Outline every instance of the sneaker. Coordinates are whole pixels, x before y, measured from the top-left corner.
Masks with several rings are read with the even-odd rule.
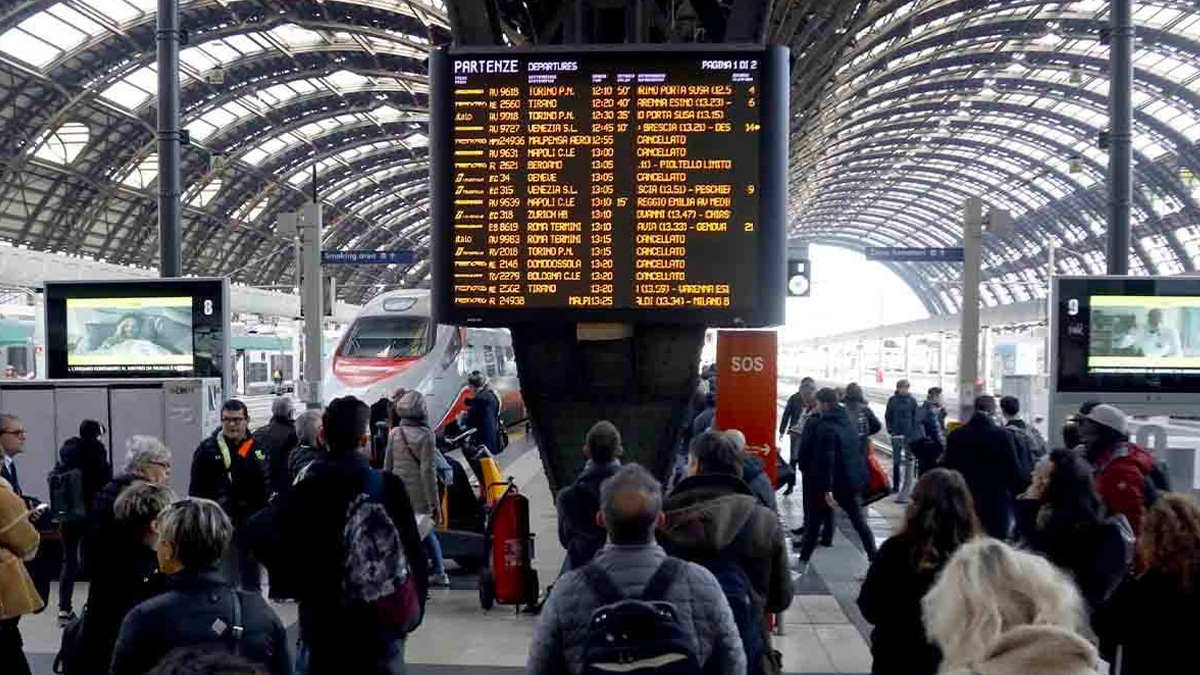
[[[429,582],[430,586],[447,587],[451,587],[451,582],[447,573],[443,573],[441,574],[436,574],[431,576]]]
[[[71,610],[60,610],[58,614],[58,622],[60,627],[64,627],[77,618],[76,614]]]

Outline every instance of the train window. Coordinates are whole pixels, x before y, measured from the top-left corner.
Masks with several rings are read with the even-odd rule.
[[[12,345],[7,348],[7,365],[14,366],[19,374],[25,374],[31,371],[29,360],[28,347],[21,345]]]
[[[461,330],[458,328],[450,328],[450,339],[443,356],[441,367],[443,371],[449,369],[458,359],[463,347],[461,335]]]
[[[433,342],[429,336],[431,325],[427,318],[410,316],[377,316],[373,317],[363,317],[355,321],[341,349],[340,357],[349,358],[373,358],[386,359],[413,358],[425,355],[432,347]]]
[[[483,347],[483,351],[486,370],[487,377],[493,377],[497,376],[496,358],[494,346],[489,344]]]
[[[511,374],[514,376],[518,375],[517,366],[515,359],[515,354],[513,348],[509,346],[504,347],[505,360],[511,367]]]
[[[267,382],[269,378],[268,365],[266,362],[252,362],[248,362],[247,375],[247,383]]]

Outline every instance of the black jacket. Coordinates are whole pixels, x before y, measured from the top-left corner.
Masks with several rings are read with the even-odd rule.
[[[255,441],[243,456],[239,446],[229,446],[231,464],[227,472],[217,438],[219,430],[200,444],[194,453],[188,495],[215,500],[225,511],[237,528],[268,503],[270,494],[267,482],[266,453]]]
[[[290,455],[299,443],[294,421],[290,418],[277,416],[272,418],[269,424],[255,432],[256,444],[260,446],[267,458],[266,468],[271,494],[283,493],[291,484],[291,475],[288,468]]]
[[[1032,473],[1034,462],[1033,451],[1028,438],[1023,431],[1025,423],[1020,420],[1014,420],[1005,424],[1004,429],[1012,436],[1019,469],[1023,474],[1029,475]]]
[[[288,474],[290,481],[289,485],[294,484],[296,479],[306,466],[322,455],[323,450],[307,445],[298,445],[294,451],[289,455],[288,462]]]
[[[111,662],[119,631],[126,616],[134,607],[166,590],[166,579],[157,572],[157,557],[154,550],[146,546],[139,534],[114,528],[103,547],[96,550],[89,560],[92,575],[89,587],[83,636],[85,664],[102,664],[105,669]]]
[[[973,495],[975,507],[985,533],[993,537],[1004,540],[1009,538],[1014,517],[1015,495],[1022,493],[1030,484],[1029,472],[1022,472],[1012,435],[1005,429],[994,424],[985,414],[977,412],[969,421],[949,434],[943,466],[959,471],[964,477]]]
[[[278,497],[271,505],[252,518],[243,530],[243,538],[266,567],[279,595],[298,598],[301,635],[311,649],[310,674],[341,673],[374,673],[377,660],[397,636],[380,633],[373,609],[345,606],[342,590],[345,550],[343,538],[347,509],[351,500],[363,491],[370,468],[366,459],[357,453],[324,453],[312,464],[304,479]],[[428,580],[428,568],[409,497],[399,476],[384,472],[383,504],[399,531],[402,545],[418,587],[418,596],[424,604]]]
[[[862,441],[857,429],[844,407],[840,405],[832,410],[813,415],[806,424],[802,436],[801,454],[805,491],[814,497],[827,492],[859,494],[865,489],[869,478],[866,458],[862,451]]]
[[[476,428],[475,441],[486,446],[494,454],[500,452],[499,413],[499,400],[494,392],[489,386],[476,392],[473,397],[467,400],[467,414],[465,422],[466,428]]]
[[[803,416],[805,407],[802,395],[798,392],[791,395],[788,400],[780,421],[779,434],[781,436],[785,434],[792,425],[797,423]]]
[[[844,405],[851,421],[855,426],[859,434],[865,441],[882,429],[882,425],[873,411],[865,401],[859,401],[847,400]]]
[[[917,415],[917,422],[921,426],[923,438],[935,443],[939,449],[944,449],[946,440],[943,421],[944,417],[942,408],[935,408],[928,400],[920,405]]]
[[[127,473],[114,478],[95,494],[90,503],[88,512],[87,533],[84,540],[85,552],[85,559],[97,555],[107,546],[110,536],[109,532],[115,519],[114,508],[115,501],[123,490],[135,482],[143,479]]]
[[[876,559],[872,562],[860,592],[857,603],[865,619],[874,626],[871,637],[872,675],[935,675],[941,662],[941,652],[927,637],[923,622],[922,599],[935,582],[939,569],[915,570],[912,564],[912,544],[901,534],[887,539],[880,548]]]
[[[142,675],[159,663],[169,652],[180,646],[203,644],[232,644],[228,633],[217,634],[214,625],[233,626],[233,589],[215,569],[195,572],[184,571],[168,579],[168,591],[139,605],[129,612],[121,628],[113,656],[110,675]],[[286,632],[279,618],[259,594],[240,592],[242,625],[245,629],[240,646],[242,656],[264,667],[273,675],[291,675],[292,661]]]
[[[85,440],[79,437],[74,437],[65,441],[59,453],[59,465],[65,469],[77,469],[81,470],[85,505],[90,505],[93,498],[113,477],[113,470],[109,460],[108,452],[104,444],[96,440]]]
[[[897,393],[889,398],[885,412],[885,418],[888,434],[895,436],[904,436],[906,440],[910,442],[920,438],[922,432],[920,427],[917,423],[917,414],[918,404],[914,396],[910,394],[901,394]]]
[[[1123,673],[1135,675],[1185,672],[1191,667],[1185,665],[1194,659],[1194,642],[1196,638],[1196,618],[1200,613],[1200,588],[1186,593],[1171,576],[1153,570],[1138,578],[1130,578],[1116,591],[1108,603],[1094,614],[1093,626],[1100,640],[1101,655],[1112,664],[1117,646],[1121,645],[1124,657]]]
[[[1018,499],[1016,503],[1017,540],[1025,547],[1044,556],[1062,570],[1069,572],[1091,609],[1102,603],[1108,590],[1128,571],[1119,536],[1110,522],[1094,522],[1080,518],[1057,518],[1040,500]],[[1115,537],[1118,545],[1112,544]]]
[[[596,515],[600,505],[600,483],[620,470],[620,463],[615,461],[605,465],[599,465],[589,462],[584,471],[573,484],[561,490],[557,498],[558,526],[560,542],[567,552],[568,570],[578,568],[590,562],[606,543],[607,530],[596,523]]]

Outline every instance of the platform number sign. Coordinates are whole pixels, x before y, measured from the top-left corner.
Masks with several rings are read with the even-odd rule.
[[[809,297],[811,289],[811,273],[810,264],[807,259],[789,259],[788,264],[788,274],[787,285],[789,297]]]

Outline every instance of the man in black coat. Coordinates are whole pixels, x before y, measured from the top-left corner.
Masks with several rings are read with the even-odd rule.
[[[806,377],[801,380],[799,390],[790,397],[781,418],[779,430],[779,435],[782,439],[786,433],[790,439],[788,464],[793,470],[798,469],[800,462],[801,435],[805,421],[815,408],[816,404],[815,396],[816,390],[815,381],[810,377]],[[791,495],[795,486],[796,478],[793,471],[790,481],[786,481],[787,487],[785,495]]]
[[[995,422],[997,407],[996,401],[992,396],[984,395],[976,399],[974,416],[966,423],[949,433],[943,466],[961,472],[971,490],[983,530],[987,535],[1006,541],[1010,536],[1014,520],[1015,498],[1030,485],[1030,474],[1022,471],[1012,435]]]
[[[293,418],[294,407],[290,398],[280,396],[272,403],[272,417],[268,425],[257,430],[254,435],[257,444],[263,451],[267,458],[266,466],[269,476],[269,485],[272,497],[286,490],[291,484],[291,476],[288,469],[290,456],[299,443],[295,422]]]
[[[241,400],[231,399],[221,407],[221,429],[201,443],[194,453],[188,495],[214,500],[219,504],[232,521],[235,529],[235,537],[225,564],[231,580],[236,580],[244,590],[260,590],[261,576],[258,563],[250,556],[237,531],[254,514],[267,505],[270,495],[266,468],[267,458],[264,451],[249,434],[248,410]]]
[[[912,445],[911,449],[918,463],[918,475],[923,475],[936,466],[938,461],[945,449],[945,413],[943,403],[943,390],[939,387],[933,387],[928,390],[926,399],[917,412],[917,422],[922,430],[922,437]]]
[[[903,436],[909,445],[923,435],[923,431],[917,422],[918,402],[910,392],[910,384],[908,380],[902,379],[897,382],[895,394],[889,398],[885,411],[885,422],[889,435],[896,436]]]
[[[607,533],[605,527],[597,523],[596,515],[600,506],[600,484],[621,469],[619,458],[622,452],[622,444],[620,433],[612,423],[602,419],[588,431],[583,452],[587,462],[583,471],[574,483],[559,492],[557,503],[560,542],[567,551],[563,572],[581,567],[589,563],[606,543]]]
[[[93,498],[113,478],[113,471],[108,459],[108,451],[100,439],[104,432],[102,425],[96,420],[86,419],[79,426],[79,436],[68,439],[60,449],[57,470],[62,471],[77,470],[81,472],[83,504],[85,508],[92,503]],[[60,524],[62,539],[63,563],[60,580],[59,603],[59,622],[64,625],[74,618],[73,605],[73,592],[80,565],[81,545],[87,532],[87,522],[83,520],[77,522],[64,522]]]
[[[805,570],[816,546],[821,522],[832,508],[839,506],[844,510],[861,539],[868,559],[873,559],[876,552],[874,538],[866,521],[861,502],[861,495],[869,479],[867,463],[857,425],[851,419],[844,406],[838,403],[836,392],[828,387],[816,392],[821,415],[805,427],[801,448],[804,495],[805,532],[800,557],[800,573]]]
[[[268,568],[272,582],[285,588],[283,593],[299,600],[300,637],[308,658],[308,675],[392,672],[397,659],[402,663],[406,636],[394,634],[380,624],[374,607],[348,606],[342,585],[346,552],[344,541],[348,504],[366,489],[367,482],[380,473],[370,467],[362,449],[369,447],[369,407],[352,396],[332,400],[323,418],[320,436],[326,450],[309,467],[303,479],[249,521],[244,533],[254,553]],[[428,583],[428,567],[409,497],[401,479],[390,472],[382,472],[382,504],[399,532],[401,545],[416,584],[423,613]]]
[[[494,454],[501,452],[500,441],[500,401],[490,386],[487,378],[478,371],[474,371],[467,380],[474,393],[473,397],[467,400],[467,411],[464,427],[476,429],[475,441],[485,446]]]

